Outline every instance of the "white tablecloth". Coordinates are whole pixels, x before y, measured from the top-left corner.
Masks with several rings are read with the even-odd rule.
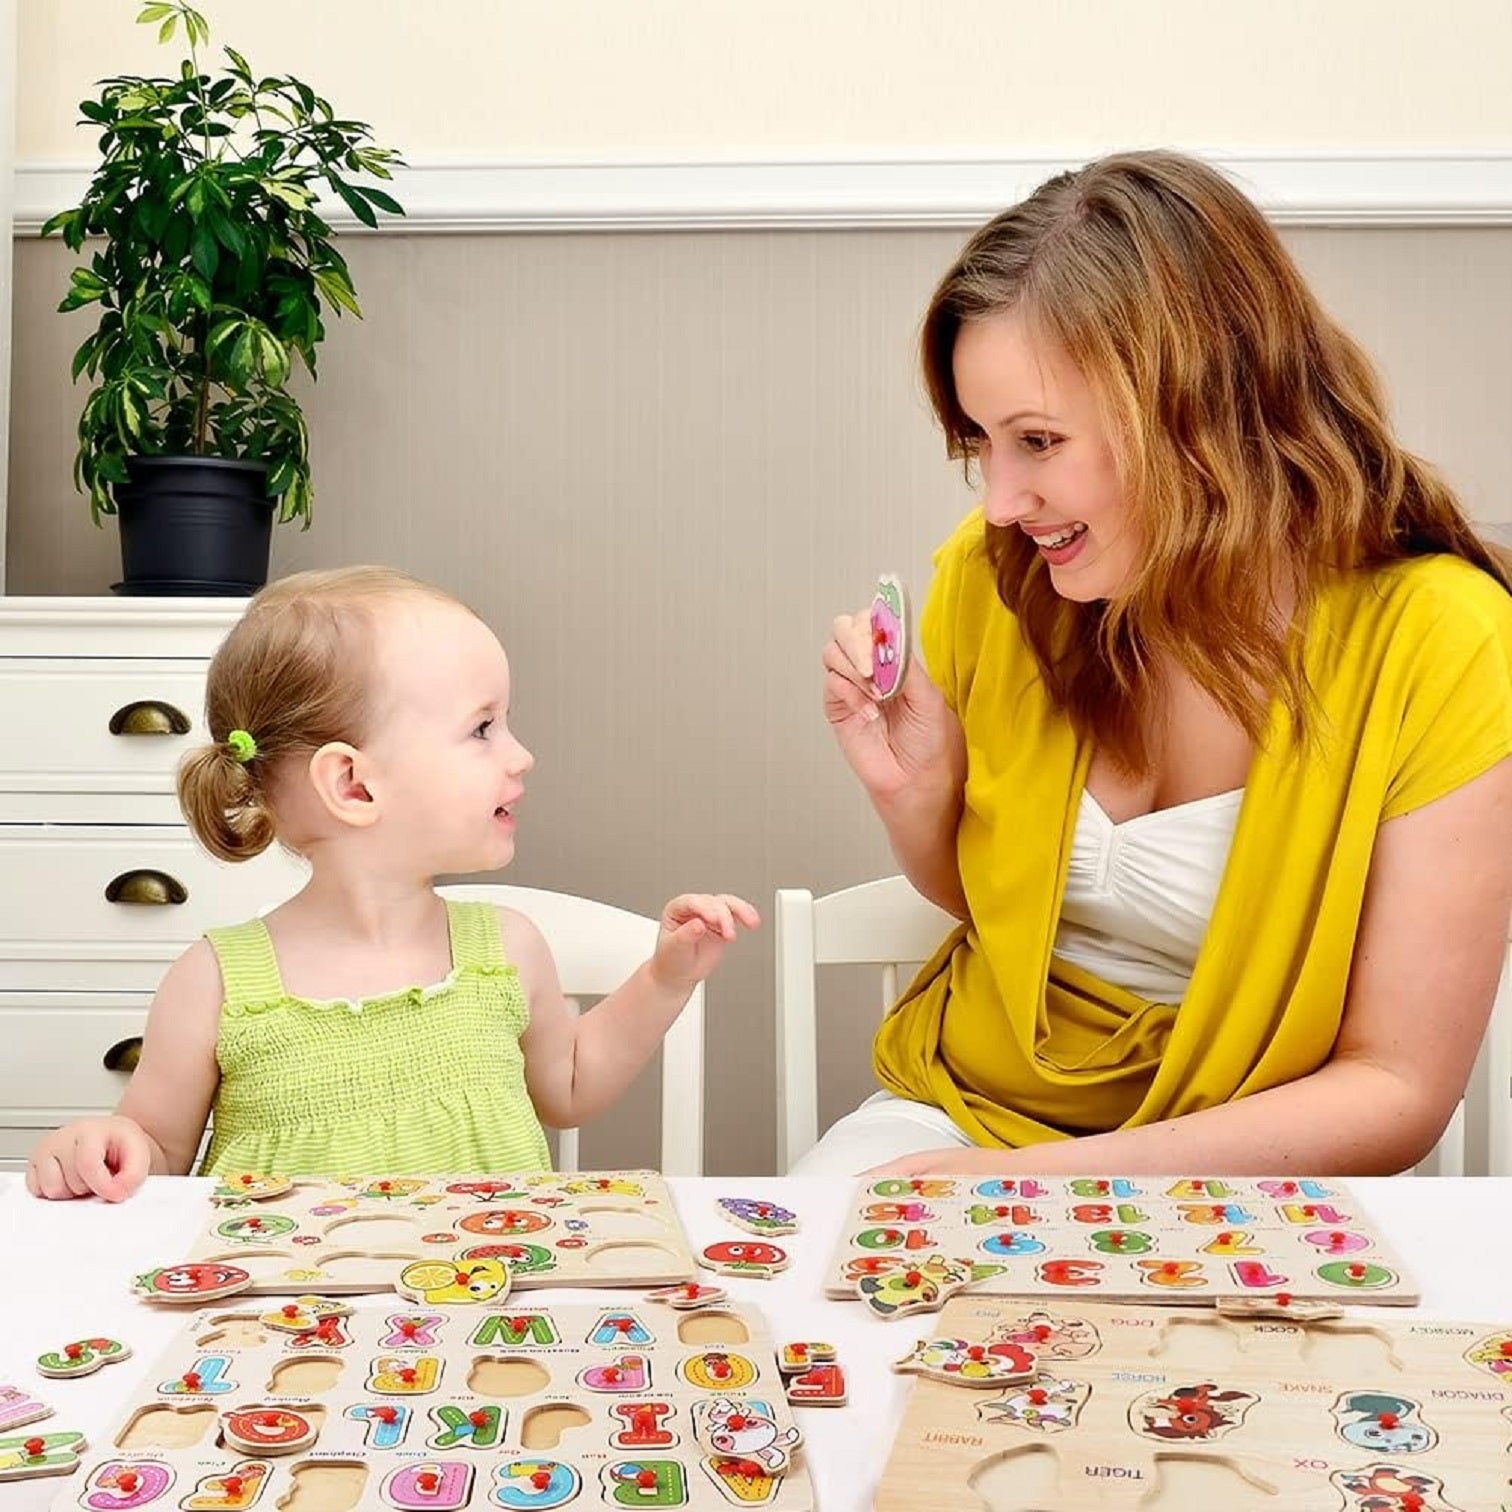
[[[184,1314],[137,1301],[127,1291],[132,1275],[183,1258],[207,1219],[209,1181],[155,1177],[126,1204],[34,1201],[17,1178],[0,1175],[0,1383],[29,1387],[57,1410],[44,1428],[82,1430],[97,1447],[118,1423],[136,1382],[179,1328]],[[670,1184],[695,1248],[736,1233],[715,1210],[716,1196],[761,1195],[795,1209],[802,1231],[781,1241],[793,1256],[790,1268],[769,1282],[729,1279],[731,1297],[763,1307],[775,1339],[825,1339],[835,1342],[849,1378],[850,1403],[846,1408],[797,1410],[821,1512],[859,1512],[869,1506],[909,1384],[888,1367],[917,1337],[923,1320],[876,1321],[857,1304],[829,1301],[822,1294],[822,1279],[852,1187],[831,1179],[674,1179]],[[1512,1322],[1506,1275],[1512,1236],[1512,1180],[1399,1178],[1352,1182],[1423,1291],[1422,1316]],[[88,1335],[113,1337],[129,1345],[134,1357],[78,1380],[43,1380],[34,1369],[37,1355]],[[0,1512],[40,1512],[71,1481],[46,1478],[0,1486]],[[532,1300],[630,1302],[632,1292],[532,1290]]]

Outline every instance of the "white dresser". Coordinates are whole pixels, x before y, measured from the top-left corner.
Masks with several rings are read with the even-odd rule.
[[[181,818],[174,793],[174,772],[182,752],[207,738],[203,721],[204,678],[210,657],[244,606],[242,600],[0,598],[0,1044],[0,1168],[18,1169],[42,1131],[74,1118],[113,1109],[134,1061],[152,991],[169,963],[208,926],[241,921],[289,895],[301,883],[302,867],[276,847],[250,863],[224,864],[200,850]]]

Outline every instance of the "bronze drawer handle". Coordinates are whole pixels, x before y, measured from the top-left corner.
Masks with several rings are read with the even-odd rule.
[[[135,869],[123,873],[112,879],[105,888],[105,896],[109,902],[131,905],[165,906],[182,904],[187,901],[188,893],[183,884],[166,872],[153,869]]]
[[[103,1055],[103,1064],[106,1070],[130,1073],[134,1071],[139,1061],[143,1042],[142,1037],[134,1036],[119,1041],[108,1049]]]
[[[110,717],[109,730],[114,735],[187,735],[191,727],[189,719],[176,707],[163,701],[150,699],[136,701],[121,707]]]

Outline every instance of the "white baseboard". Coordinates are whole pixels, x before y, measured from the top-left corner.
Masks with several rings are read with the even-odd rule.
[[[850,159],[728,160],[602,160],[422,162],[399,171],[393,191],[409,212],[403,221],[383,220],[388,233],[837,228],[961,228],[974,226],[1080,158],[1046,153],[1017,157],[898,155]],[[1279,224],[1324,226],[1512,226],[1512,154],[1511,150],[1499,153],[1332,153],[1272,155],[1216,151],[1202,154],[1231,173]],[[15,230],[33,235],[55,211],[77,203],[87,184],[88,165],[21,163],[15,174]],[[338,203],[328,211],[331,223],[347,231],[357,223]]]

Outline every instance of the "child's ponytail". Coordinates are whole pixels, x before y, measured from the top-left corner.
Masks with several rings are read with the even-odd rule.
[[[194,835],[207,850],[225,861],[247,861],[266,850],[276,837],[275,821],[259,779],[255,743],[246,755],[244,745],[233,738],[247,733],[236,729],[228,740],[200,747],[185,756],[178,771],[177,786],[180,805]]]

